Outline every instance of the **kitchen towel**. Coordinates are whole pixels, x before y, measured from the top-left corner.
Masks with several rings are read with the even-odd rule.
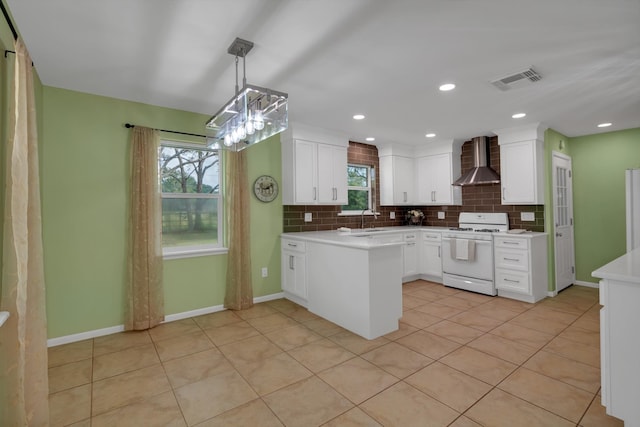
[[[475,258],[475,241],[467,239],[455,239],[451,238],[451,256],[453,259],[465,261],[473,261]]]

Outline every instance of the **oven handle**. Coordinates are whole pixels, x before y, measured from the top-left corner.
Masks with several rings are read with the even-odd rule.
[[[492,245],[492,241],[490,240],[480,240],[470,239],[468,240],[472,240],[477,244],[475,245],[482,244],[487,244]],[[448,237],[442,237],[442,241],[445,241],[450,242],[452,238]]]

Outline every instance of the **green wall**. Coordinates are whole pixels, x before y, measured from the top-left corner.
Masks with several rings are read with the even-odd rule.
[[[202,134],[204,121],[208,116],[44,86],[43,95],[44,138],[43,167],[43,222],[49,339],[123,324],[123,314],[128,197],[128,150],[129,132],[123,125],[128,122],[146,126]],[[165,298],[166,314],[173,314],[222,304],[226,277],[226,254],[165,261]],[[282,210],[278,200],[265,207],[252,200],[252,254],[255,297],[280,292],[278,236],[282,229]],[[265,172],[280,178],[280,145],[278,136],[249,149],[249,180]],[[263,266],[269,267],[269,278],[261,279],[259,269]]]
[[[592,271],[624,254],[626,249],[625,196],[625,170],[631,168],[640,168],[640,128],[571,138],[570,143],[573,162],[574,215],[575,231],[576,266],[577,280],[598,283],[591,275]]]

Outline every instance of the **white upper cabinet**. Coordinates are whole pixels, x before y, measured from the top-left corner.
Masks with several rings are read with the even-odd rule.
[[[282,190],[283,204],[292,205],[296,204],[309,205],[315,204],[336,205],[347,205],[347,156],[348,138],[304,126],[297,126],[294,131],[291,127],[281,134],[282,160]]]
[[[416,158],[416,174],[417,202],[422,205],[462,205],[462,200],[461,187],[452,186],[453,181],[458,178],[460,169],[460,158],[458,153],[456,164],[454,162],[452,153],[444,153],[420,157]],[[454,170],[458,171],[454,174]]]
[[[385,155],[379,157],[380,179],[380,205],[408,205],[415,204],[414,189],[414,159],[409,157],[393,155]]]
[[[380,195],[381,205],[458,205],[462,203],[461,188],[452,186],[453,182],[460,176],[460,156],[461,144],[457,144],[453,141],[446,141],[432,144],[427,147],[416,150],[411,147],[388,146],[379,148],[380,168]]]
[[[544,204],[544,133],[547,128],[539,123],[531,126],[498,130],[493,131],[498,135],[498,142],[500,146],[500,165],[502,204],[509,205],[519,204],[538,205]]]
[[[318,179],[317,183],[318,189],[318,202],[329,204],[347,204],[347,182],[348,178],[347,169],[347,148],[323,144],[317,144],[317,156],[318,160],[317,164],[318,170],[317,169]]]

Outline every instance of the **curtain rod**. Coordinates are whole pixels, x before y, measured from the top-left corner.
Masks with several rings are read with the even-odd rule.
[[[5,8],[4,1],[0,0],[0,8],[12,33],[14,40],[18,40],[18,35],[16,30],[9,16],[7,9]],[[8,51],[5,51],[5,58],[6,56],[6,52]]]
[[[207,138],[207,136],[205,135],[190,133],[177,131],[161,129],[153,128],[154,130],[162,132],[174,133],[175,134],[185,135],[198,137]],[[125,126],[127,128],[133,128],[137,125],[126,123]]]

